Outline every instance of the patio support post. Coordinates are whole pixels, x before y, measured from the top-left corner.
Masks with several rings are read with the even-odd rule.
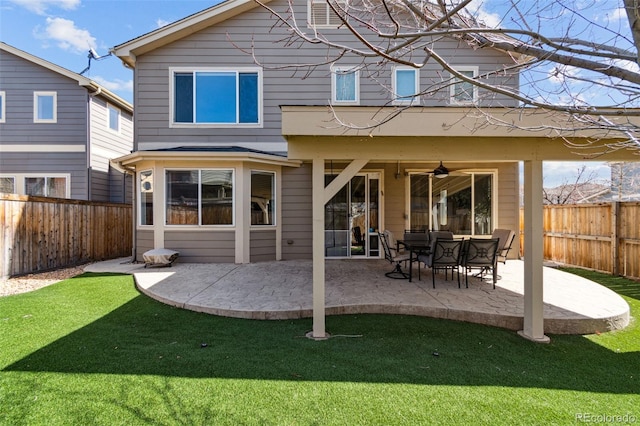
[[[325,269],[324,246],[324,192],[325,187],[324,180],[324,158],[314,158],[312,165],[312,228],[313,290],[313,325],[312,338],[321,339],[326,338],[325,323]]]
[[[524,328],[517,333],[530,340],[547,344],[551,339],[544,335],[543,294],[543,193],[542,160],[529,160],[524,162]]]

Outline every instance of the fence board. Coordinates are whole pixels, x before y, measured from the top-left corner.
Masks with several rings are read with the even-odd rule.
[[[0,276],[4,277],[75,265],[87,262],[127,256],[132,253],[132,219],[131,204],[98,203],[76,200],[59,199],[1,194],[0,199],[0,248],[2,252],[0,259]]]
[[[609,273],[617,274],[636,279],[640,278],[640,202],[625,202],[623,203],[610,203],[567,205],[546,205],[543,210],[543,227],[544,237],[543,241],[544,259],[567,265],[577,266]],[[520,214],[520,253],[524,256],[524,213],[522,208]]]

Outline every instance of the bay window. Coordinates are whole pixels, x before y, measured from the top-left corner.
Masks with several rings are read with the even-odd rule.
[[[275,220],[274,216],[275,210],[275,199],[274,195],[275,183],[275,173],[270,172],[251,170],[251,225],[275,225]]]
[[[219,169],[196,170],[166,170],[166,225],[233,225],[233,187],[234,179],[233,170]]]
[[[153,172],[150,170],[140,172],[139,190],[140,212],[140,225],[153,225],[153,192],[154,188],[153,181]]]

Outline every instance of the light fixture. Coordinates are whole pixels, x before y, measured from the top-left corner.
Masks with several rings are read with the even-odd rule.
[[[440,165],[433,171],[434,177],[439,178],[444,178],[448,177],[449,173],[449,170],[445,167],[443,165],[442,161],[440,161]]]

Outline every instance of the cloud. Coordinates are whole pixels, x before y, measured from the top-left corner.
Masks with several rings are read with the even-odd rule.
[[[108,80],[100,76],[92,77],[93,80],[107,89],[114,92],[128,92],[133,93],[133,80],[124,80],[118,79],[112,80]]]
[[[549,80],[554,83],[561,84],[565,83],[569,80],[573,79],[579,76],[580,70],[579,68],[565,65],[558,64],[551,69],[548,76]]]
[[[170,21],[167,21],[161,18],[158,18],[156,21],[157,27],[160,28],[165,26],[171,23]]]
[[[54,7],[63,9],[68,10],[72,10],[77,8],[80,4],[82,0],[9,0],[15,4],[21,6],[37,14],[44,15],[49,8]]]
[[[97,46],[95,37],[92,36],[88,30],[77,28],[73,21],[62,18],[46,18],[46,29],[42,32],[37,32],[37,37],[41,39],[50,40],[54,41],[61,49],[77,53],[82,53],[86,52],[91,48],[96,48]]]
[[[485,9],[485,5],[481,2],[475,1],[466,6],[466,10],[474,16],[478,20],[483,23],[490,28],[498,28],[503,20],[499,13],[490,13]]]

